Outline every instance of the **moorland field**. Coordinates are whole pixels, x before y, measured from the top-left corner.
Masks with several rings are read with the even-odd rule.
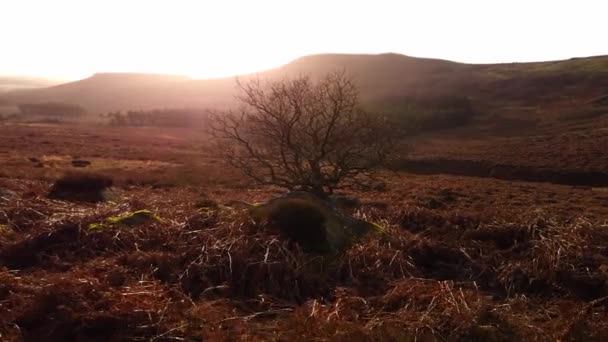
[[[109,125],[94,114],[108,111],[167,107],[206,106],[229,98],[213,82],[162,78],[163,86],[180,95],[148,96],[157,87],[120,81],[144,77],[103,75],[65,85],[7,93],[0,101],[6,108],[32,102],[71,102],[85,107],[91,120],[33,120],[11,116],[0,122],[0,340],[14,341],[155,340],[399,341],[470,340],[499,341],[528,340],[601,341],[608,338],[608,79],[608,58],[602,57],[543,63],[476,66],[393,55],[308,57],[293,63],[310,72],[330,70],[339,65],[360,71],[361,93],[367,104],[402,116],[409,113],[401,108],[403,97],[424,103],[450,96],[468,97],[475,115],[446,127],[434,114],[419,120],[403,139],[392,165],[380,171],[384,184],[367,191],[349,191],[342,194],[358,200],[345,210],[356,217],[377,223],[383,231],[365,235],[336,256],[307,252],[249,216],[248,211],[230,203],[260,203],[284,193],[278,188],[257,185],[215,156],[203,125],[176,127]],[[104,175],[113,180],[112,199],[98,204],[47,198],[55,180],[70,172]],[[153,213],[154,218],[131,225],[96,225],[110,218],[143,210]],[[193,97],[198,87],[213,89],[215,98]]]

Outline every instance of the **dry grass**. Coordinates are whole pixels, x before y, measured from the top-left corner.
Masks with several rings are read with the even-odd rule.
[[[172,182],[180,171],[156,174],[156,180],[170,185],[134,181],[150,176],[123,169],[119,175],[135,182],[118,181],[115,203],[73,203],[45,198],[52,183],[48,175],[35,173],[24,152],[32,150],[16,143],[5,150],[24,159],[1,171],[0,187],[15,194],[0,199],[0,339],[9,341],[70,340],[204,340],[317,341],[550,340],[601,341],[608,337],[608,247],[606,193],[597,189],[444,176],[417,176],[388,173],[386,190],[354,194],[364,203],[352,215],[379,223],[386,228],[383,234],[370,234],[337,256],[323,256],[302,250],[265,225],[255,223],[245,211],[217,205],[234,200],[260,202],[276,196],[275,189],[259,188],[219,165],[199,164],[186,169],[199,180],[196,186]],[[118,147],[112,147],[110,135],[96,139],[108,144],[105,158],[136,159],[140,148],[151,143],[140,130],[132,136],[113,132],[122,139]],[[130,227],[117,225],[90,232],[87,227],[106,218],[146,208],[161,218]],[[183,164],[194,155],[187,142],[169,152],[151,147],[147,159]],[[78,153],[83,160],[98,152],[96,143]],[[30,138],[61,142],[60,130],[57,134]],[[50,147],[44,144],[37,147],[41,153]]]
[[[63,340],[78,339],[121,340],[230,339],[265,340],[445,340],[598,339],[608,334],[603,298],[608,294],[606,283],[607,261],[605,224],[578,219],[562,220],[534,210],[518,218],[466,219],[453,213],[413,206],[408,209],[390,209],[380,214],[376,208],[361,209],[357,214],[369,218],[382,216],[387,229],[384,234],[367,236],[336,258],[306,253],[266,228],[255,224],[244,211],[218,208],[195,209],[198,192],[182,188],[121,190],[121,202],[114,204],[74,204],[48,200],[41,196],[23,197],[27,192],[41,193],[47,185],[39,182],[5,182],[5,186],[17,190],[19,199],[4,206],[0,213],[0,224],[6,227],[0,234],[0,280],[0,307],[4,313],[0,331],[5,340]],[[87,225],[103,218],[142,208],[154,210],[163,220],[132,227],[112,227],[96,232],[86,232]],[[227,202],[227,197],[216,196],[218,202]]]
[[[416,137],[412,143],[411,157],[417,158],[438,159],[443,158],[461,160],[486,161],[505,165],[524,166],[557,170],[598,171],[605,171],[608,166],[608,157],[605,152],[608,148],[606,129],[608,125],[608,115],[599,116],[571,122],[543,123],[524,123],[512,129],[506,128],[510,124],[491,121],[478,127],[470,127]],[[540,120],[552,114],[555,110],[547,108],[540,113],[534,112],[528,115],[538,115]],[[572,110],[579,115],[584,115],[575,106]],[[604,108],[600,113],[608,113],[608,108]],[[522,111],[516,110],[517,115],[521,117]]]

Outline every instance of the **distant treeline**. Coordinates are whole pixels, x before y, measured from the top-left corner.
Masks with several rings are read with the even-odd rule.
[[[172,127],[188,127],[201,125],[207,117],[207,111],[200,109],[157,109],[148,111],[140,110],[139,111],[131,110],[126,112],[116,111],[100,115],[106,120],[109,125],[116,126],[149,126]]]
[[[18,107],[22,116],[39,116],[59,118],[76,117],[86,115],[86,110],[82,107],[74,104],[54,102],[50,102],[46,103],[36,103],[20,104]]]
[[[427,131],[458,127],[468,123],[476,114],[469,98],[465,97],[452,96],[423,98],[409,97],[396,97],[387,98],[374,106],[374,108],[388,115],[403,128],[416,131]]]

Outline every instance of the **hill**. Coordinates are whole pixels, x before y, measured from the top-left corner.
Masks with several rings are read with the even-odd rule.
[[[29,89],[34,88],[40,88],[52,86],[60,83],[61,82],[52,80],[40,78],[16,77],[0,76],[0,93],[17,90]]]
[[[328,55],[304,57],[282,67],[262,73],[260,77],[278,77],[302,73],[319,74],[344,67],[356,77],[367,105],[392,106],[394,114],[407,115],[407,101],[435,104],[450,96],[470,101],[475,114],[465,125],[404,135],[406,150],[398,146],[393,170],[380,170],[378,186],[364,190],[346,190],[322,207],[348,218],[376,223],[373,231],[358,239],[356,230],[344,232],[353,237],[339,254],[308,250],[263,212],[265,206],[247,204],[274,202],[281,189],[256,183],[217,158],[208,135],[196,126],[123,126],[25,121],[0,123],[0,309],[0,335],[5,341],[138,340],[230,340],[273,341],[282,340],[449,341],[602,341],[608,339],[608,133],[607,56],[554,62],[498,65],[474,65],[390,55]],[[3,98],[7,101],[65,101],[88,106],[89,111],[116,108],[230,104],[235,80],[195,80],[178,76],[131,74],[97,74],[88,79],[43,89],[14,92]],[[112,200],[94,204],[65,196],[79,189],[85,194],[100,185],[115,185],[99,194]],[[286,210],[278,215],[296,222],[299,210]],[[60,183],[80,185],[63,187],[67,192],[57,197]],[[322,218],[323,226],[334,226],[334,219]]]
[[[77,104],[83,106],[90,112],[103,112],[115,110],[161,108],[174,107],[195,107],[213,105],[221,102],[232,88],[232,80],[222,80],[200,81],[181,76],[150,74],[120,73],[99,73],[85,79],[41,89],[17,91],[5,95],[5,102],[12,104],[48,102],[64,102]]]
[[[593,57],[551,62],[478,65],[459,63],[441,60],[412,57],[396,54],[364,55],[324,54],[303,57],[278,68],[257,74],[261,79],[303,74],[319,75],[332,70],[343,69],[352,74],[359,83],[363,99],[369,102],[376,102],[395,97],[410,97],[467,96],[486,106],[525,105],[540,103],[546,104],[568,102],[578,104],[608,93],[608,56]],[[67,102],[82,105],[93,113],[124,109],[145,109],[163,107],[210,107],[225,106],[232,103],[235,89],[235,78],[197,80],[179,76],[161,75],[101,73],[82,80],[40,89],[16,91],[0,96],[0,101],[11,104],[38,102]],[[253,75],[243,75],[244,80]]]

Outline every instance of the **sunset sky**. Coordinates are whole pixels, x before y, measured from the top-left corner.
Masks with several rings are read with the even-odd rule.
[[[380,53],[389,52],[475,63],[551,60],[582,56],[608,54],[608,2],[604,0],[513,0],[509,1],[485,0],[336,1],[236,0],[208,1],[102,0],[0,0],[0,75],[40,76],[64,79],[82,78],[97,72],[146,72],[180,74],[201,78],[229,76],[277,67],[300,56],[319,53]]]

